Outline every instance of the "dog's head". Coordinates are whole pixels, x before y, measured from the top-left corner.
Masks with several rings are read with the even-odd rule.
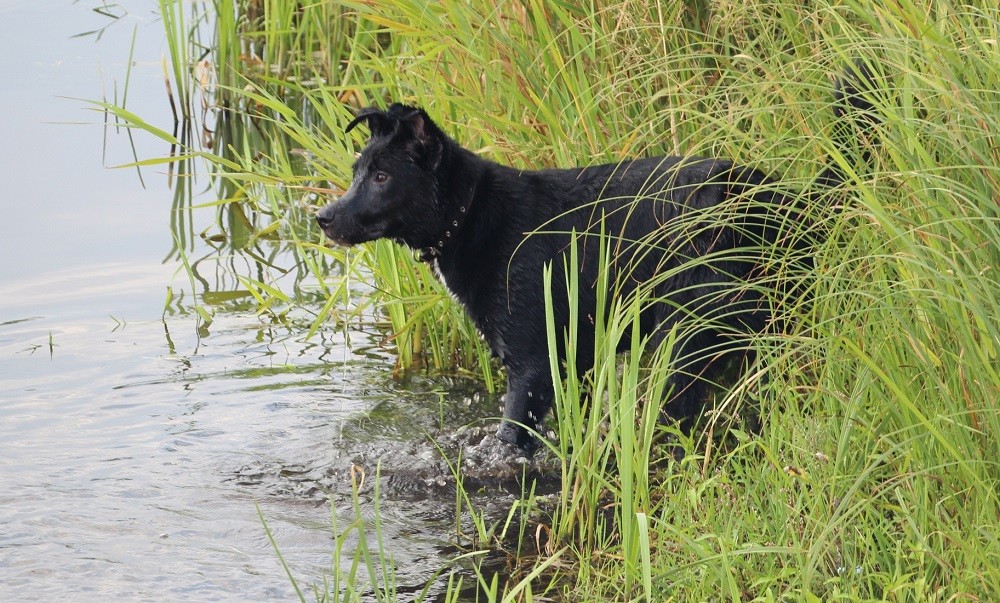
[[[346,128],[347,133],[361,123],[367,123],[371,133],[370,139],[353,166],[353,180],[346,193],[319,211],[316,218],[327,237],[338,244],[353,245],[382,238],[391,238],[415,248],[425,247],[437,236],[441,228],[443,210],[440,206],[438,173],[448,140],[422,109],[396,104],[385,110],[370,108],[362,109]]]

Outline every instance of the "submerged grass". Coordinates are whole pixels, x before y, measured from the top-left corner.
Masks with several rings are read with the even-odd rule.
[[[815,216],[829,231],[808,274],[781,273],[781,279],[802,279],[798,294],[780,301],[785,333],[755,339],[759,365],[719,392],[702,428],[657,444],[665,428],[656,424],[675,333],[655,350],[633,335],[623,359],[612,352],[647,299],[601,298],[608,315],[597,322],[597,365],[583,383],[572,377],[557,383],[558,434],[550,450],[562,463],[562,491],[522,547],[509,576],[479,572],[480,600],[624,600],[787,599],[992,600],[1000,597],[1000,411],[1000,221],[996,190],[1000,189],[1000,11],[990,2],[674,2],[623,0],[608,3],[355,1],[306,3],[276,0],[198,4],[161,0],[182,132],[168,133],[124,109],[100,103],[123,123],[158,136],[184,153],[136,162],[139,167],[173,163],[180,177],[206,165],[218,194],[215,230],[200,234],[228,256],[252,258],[238,282],[268,314],[300,302],[302,291],[322,292],[328,302],[304,307],[315,315],[313,330],[362,315],[384,317],[400,365],[477,371],[492,389],[500,375],[461,310],[410,253],[385,241],[349,251],[324,247],[310,221],[310,211],[345,189],[362,134],[341,134],[355,107],[396,100],[423,105],[445,130],[482,155],[524,167],[581,165],[655,154],[691,154],[726,157],[773,173],[791,190],[806,190],[828,156],[847,174],[846,194],[828,199],[841,210],[833,217],[821,206]],[[835,146],[829,77],[860,57],[880,66],[879,125],[870,167]],[[392,600],[391,569],[364,558],[378,600]],[[277,250],[290,250],[297,260],[291,285],[271,267]],[[498,541],[492,522],[471,510],[480,549]],[[332,598],[354,591],[354,567],[344,582],[335,576]],[[457,600],[469,582],[451,576],[446,600]],[[762,425],[756,433],[740,427],[754,408]],[[188,207],[178,202],[175,226],[183,230]],[[517,508],[527,513],[537,501],[527,494]],[[185,231],[176,237],[182,249],[195,236]],[[458,495],[460,513],[472,503]],[[525,526],[508,518],[504,530]],[[374,284],[359,297],[358,283]]]

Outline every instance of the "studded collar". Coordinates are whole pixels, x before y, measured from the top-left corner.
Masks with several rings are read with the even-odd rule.
[[[421,261],[429,263],[432,262],[442,255],[444,247],[457,232],[464,223],[468,216],[473,199],[475,195],[475,188],[469,196],[468,200],[455,209],[449,217],[444,230],[437,236],[437,240],[434,244],[419,249],[419,257]]]

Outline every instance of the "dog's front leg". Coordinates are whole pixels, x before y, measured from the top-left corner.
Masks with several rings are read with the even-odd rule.
[[[539,430],[552,399],[552,389],[551,378],[547,371],[541,370],[516,371],[508,370],[508,389],[504,399],[503,419],[497,433],[498,439],[517,446],[531,452],[540,445],[538,441],[524,426]]]

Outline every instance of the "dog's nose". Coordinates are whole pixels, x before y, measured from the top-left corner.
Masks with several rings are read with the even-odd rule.
[[[315,216],[316,220],[319,224],[320,228],[325,230],[327,228],[332,224],[333,220],[329,217],[325,215],[321,210]]]

